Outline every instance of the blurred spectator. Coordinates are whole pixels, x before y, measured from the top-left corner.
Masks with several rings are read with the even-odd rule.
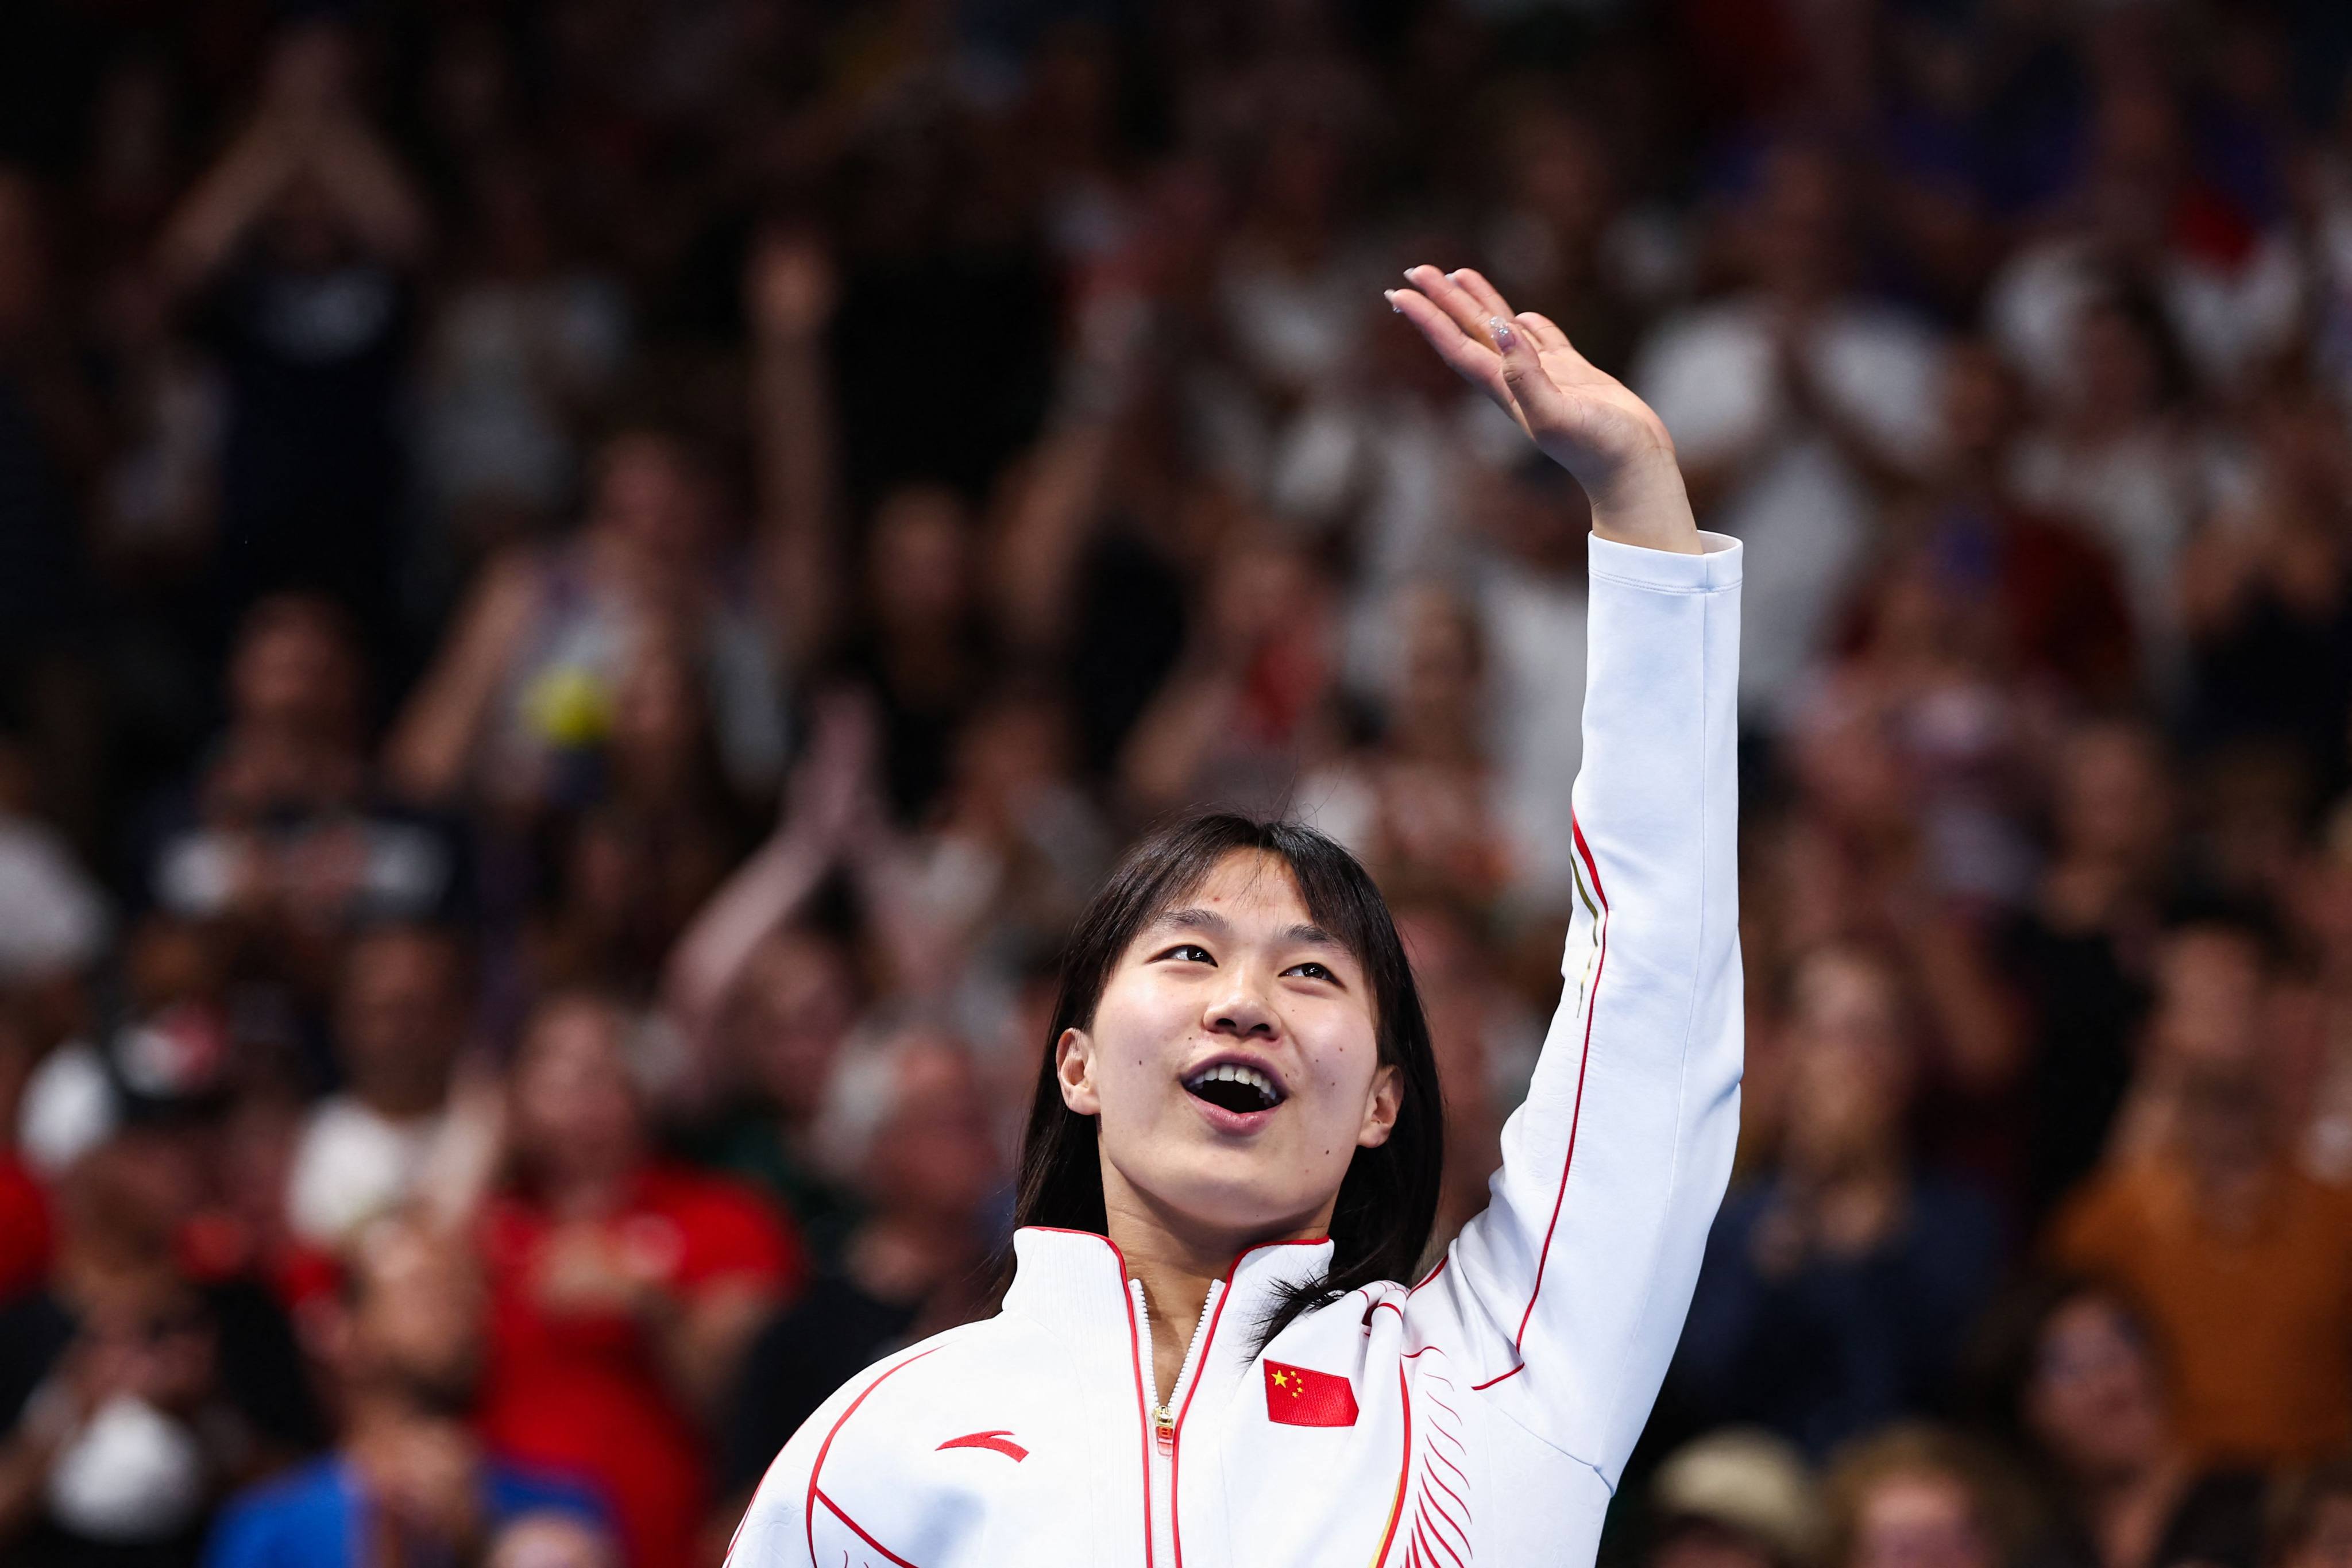
[[[340,1440],[336,1452],[242,1495],[223,1513],[205,1554],[206,1568],[288,1568],[473,1560],[514,1522],[552,1514],[577,1521],[600,1537],[606,1529],[603,1509],[592,1492],[561,1477],[520,1468],[487,1452],[464,1423],[481,1374],[486,1299],[476,1266],[447,1239],[415,1223],[388,1218],[370,1226],[353,1246],[341,1303],[322,1331],[337,1395]]]
[[[2173,901],[2178,877],[2178,810],[2162,739],[2138,721],[2113,721],[2084,725],[2065,740],[2055,760],[2051,808],[2054,843],[2032,900],[2008,932],[2007,960],[2035,1022],[2024,1093],[2032,1114],[2025,1134],[2024,1180],[2028,1213],[2038,1218],[2096,1165],[2129,1082],[2163,910]]]
[[[2156,299],[2203,384],[2225,391],[2241,385],[2285,346],[2296,326],[2304,281],[2301,258],[2278,217],[2210,178],[2191,146],[2186,108],[2161,79],[2162,66],[2147,55],[2154,18],[2142,15],[2110,27],[2110,74],[2092,116],[2087,174],[2062,224],[2014,252],[1990,283],[1985,314],[2007,351],[2038,385],[2054,392],[2098,367],[2081,355],[2085,311],[2111,279],[2126,279]]]
[[[828,1084],[821,1122],[830,1168],[869,1197],[871,1208],[842,1249],[838,1267],[818,1276],[803,1297],[770,1321],[749,1348],[725,1428],[720,1473],[720,1495],[740,1508],[786,1439],[844,1382],[884,1354],[970,1317],[985,1298],[990,1254],[1000,1242],[992,1205],[1003,1198],[1003,1165],[968,1053],[959,1041],[916,1027],[869,1043],[841,1060]]]
[[[2310,1467],[2277,1490],[2271,1508],[2264,1561],[2275,1568],[2339,1568],[2352,1557],[2352,1463],[2340,1457]]]
[[[229,655],[226,720],[200,773],[154,804],[142,826],[139,894],[170,916],[220,924],[245,964],[294,989],[296,1001],[310,1003],[330,985],[336,946],[352,921],[426,919],[451,913],[459,890],[457,847],[439,826],[386,803],[366,747],[362,655],[350,622],[332,600],[284,594],[261,600],[247,614]]]
[[[2345,777],[2344,715],[2352,699],[2352,563],[2347,563],[2346,521],[2352,506],[2352,458],[2347,458],[2343,410],[2323,401],[2309,384],[2290,375],[2266,387],[2255,404],[2253,468],[2242,500],[2218,516],[2195,542],[2182,568],[2181,595],[2194,679],[2192,734],[2203,743],[2272,739],[2288,743],[2314,784],[2335,784]]]
[[[1487,1183],[1500,1163],[1500,1133],[1505,1118],[1524,1098],[1542,1041],[1543,1022],[1506,983],[1470,910],[1476,907],[1421,893],[1394,905],[1396,924],[1412,959],[1445,1089],[1445,1172],[1432,1245],[1445,1242],[1487,1204]]]
[[[1557,322],[1590,362],[1613,374],[1622,374],[1633,352],[1632,329],[1642,314],[1633,300],[1625,229],[1615,223],[1619,172],[1600,126],[1559,94],[1523,88],[1523,97],[1506,112],[1496,160],[1507,185],[1484,240],[1494,261],[1493,280],[1507,298]]]
[[[1836,609],[1869,552],[1874,481],[1885,472],[1912,473],[1938,445],[1938,345],[1924,327],[1854,292],[1853,212],[1848,175],[1826,146],[1791,138],[1761,156],[1754,187],[1732,220],[1750,290],[1666,318],[1639,353],[1633,383],[1672,432],[1703,526],[1738,535],[1752,545],[1741,674],[1744,706],[1769,722],[1793,679],[1825,646]]]
[[[1423,589],[1399,608],[1399,676],[1378,742],[1302,784],[1300,808],[1306,818],[1349,847],[1390,888],[1421,887],[1444,890],[1474,905],[1491,901],[1506,884],[1507,845],[1488,805],[1496,787],[1485,754],[1484,685],[1487,653],[1469,606],[1434,589]]]
[[[479,1429],[488,1442],[514,1459],[581,1472],[608,1497],[629,1562],[653,1568],[680,1568],[688,1561],[706,1498],[706,1453],[698,1423],[727,1400],[749,1340],[777,1302],[798,1292],[805,1268],[797,1239],[746,1189],[656,1159],[624,1055],[625,1014],[603,996],[573,991],[551,994],[534,1013],[517,1052],[509,1116],[516,1183],[490,1203],[483,1224],[493,1307]]]
[[[517,546],[485,565],[450,637],[395,726],[386,754],[394,780],[418,800],[451,800],[478,790],[507,812],[593,798],[593,773],[583,768],[613,736],[631,680],[648,656],[666,656],[692,670],[728,787],[751,792],[774,781],[784,747],[777,643],[756,589],[730,568],[719,538],[711,475],[688,441],[661,428],[632,428],[613,437],[598,457],[586,521],[573,537],[548,548]]]
[[[1276,814],[1285,806],[1304,758],[1327,748],[1335,650],[1329,588],[1302,551],[1255,537],[1229,547],[1212,569],[1203,613],[1180,664],[1129,736],[1119,771],[1132,809],[1143,816],[1194,805]]]
[[[2011,458],[2014,483],[2021,500],[2081,524],[2112,553],[2121,572],[2145,673],[2163,697],[2179,697],[2185,657],[2177,581],[2181,556],[2202,513],[2204,474],[2195,433],[2181,418],[2187,374],[2159,317],[2144,297],[2124,292],[2087,303],[2077,317],[2070,377],[2050,418],[2020,443]]]
[[[1911,545],[1962,626],[1955,650],[1990,675],[2056,687],[2074,699],[2109,703],[2128,694],[2136,673],[2133,616],[2115,561],[2130,541],[2105,542],[2087,531],[2058,522],[2020,503],[2003,469],[2019,417],[2012,376],[1982,342],[1965,341],[1950,346],[1937,391],[1942,434],[1918,500],[1920,537]],[[2152,565],[2130,561],[2144,579],[2153,576],[2164,628],[2171,626],[2171,551]]]
[[[53,1254],[53,1227],[48,1194],[11,1137],[0,1148],[0,1301],[5,1301],[39,1284],[47,1275]],[[0,1009],[0,1128],[13,1131],[34,1056],[26,1032],[13,1009]]]
[[[2259,931],[2207,917],[2168,932],[2158,970],[2156,1006],[2132,1101],[2106,1164],[2061,1207],[2048,1238],[2053,1258],[2067,1267],[2111,1277],[2138,1299],[2174,1359],[2180,1436],[2199,1461],[2261,1464],[2309,1458],[2344,1442],[2352,1426],[2352,1213],[2346,1194],[2318,1184],[2294,1167],[2292,1133],[2263,1067],[2265,1013],[2273,999],[2269,953]]]
[[[2030,1285],[2009,1307],[2004,1341],[1996,1350],[2000,1422],[2042,1463],[2034,1468],[2052,1505],[2048,1535],[2028,1560],[2063,1568],[2164,1568],[2189,1563],[2253,1568],[2261,1563],[2263,1479],[2257,1471],[2202,1468],[2187,1447],[2174,1421],[2168,1373],[2147,1322],[2111,1286],[2063,1277]]]
[[[777,828],[698,912],[670,952],[663,990],[662,1025],[678,1038],[688,1061],[680,1086],[706,1114],[707,1154],[717,1166],[762,1187],[791,1214],[817,1257],[831,1261],[856,1217],[856,1194],[825,1173],[812,1146],[820,1108],[845,1041],[866,999],[855,953],[810,917],[810,907],[854,842],[875,826],[874,731],[870,710],[856,698],[836,695],[818,705],[810,752],[794,773]]]
[[[1769,1174],[1727,1198],[1714,1232],[1673,1375],[1676,1397],[1707,1418],[1764,1424],[1819,1455],[1906,1413],[1936,1406],[1947,1396],[1963,1337],[1995,1276],[2001,1251],[1999,1221],[1981,1195],[1916,1163],[1905,1130],[1919,1062],[1896,977],[1866,952],[1832,949],[1811,955],[1792,976],[1785,1067],[1787,1093],[1777,1159]]]
[[[485,1568],[618,1568],[622,1559],[609,1533],[568,1512],[540,1509],[512,1519],[498,1529],[483,1559]]]
[[[66,264],[41,192],[28,174],[0,161],[0,710],[31,754],[39,808],[86,837],[100,802],[103,727],[91,700],[89,624],[96,598],[87,539],[79,519],[82,488],[103,456],[100,411],[87,363],[67,321]]]
[[[863,684],[875,695],[882,731],[883,777],[888,801],[898,820],[918,825],[929,816],[947,781],[954,739],[979,702],[985,671],[993,661],[980,615],[974,523],[961,498],[943,486],[925,485],[894,489],[878,506],[868,534],[863,574],[864,622],[852,630],[840,673]]]
[[[88,979],[111,932],[111,914],[103,892],[79,866],[57,831],[0,800],[0,1004],[8,1015],[21,1077],[8,1129],[10,1145],[36,1173],[54,1177],[113,1129],[119,1115],[119,1095],[100,1053],[89,1037],[93,1024]],[[0,746],[0,784],[15,771],[16,754]]]
[[[485,554],[535,534],[572,500],[578,475],[577,424],[611,390],[628,347],[628,302],[613,279],[595,269],[566,263],[552,232],[541,174],[525,155],[508,150],[469,171],[473,253],[463,257],[426,335],[423,353],[424,424],[419,450],[423,480],[441,518],[449,565],[469,565]]]
[[[1753,1429],[1729,1427],[1686,1444],[1662,1460],[1649,1489],[1654,1531],[1645,1561],[1650,1568],[1806,1568],[1822,1561],[1825,1521],[1820,1489],[1800,1453],[1783,1440]]]
[[[191,1278],[173,1257],[174,1237],[199,1188],[201,1157],[187,1127],[170,1121],[130,1126],[79,1157],[60,1186],[58,1256],[48,1284],[0,1308],[0,1405],[9,1427],[0,1445],[0,1539],[12,1561],[33,1564],[194,1563],[213,1504],[228,1489],[313,1446],[319,1426],[289,1323],[264,1289],[240,1278],[205,1283]]]
[[[1999,1458],[1972,1441],[1943,1428],[1917,1424],[1895,1425],[1840,1452],[1827,1477],[1830,1549],[1826,1561],[1841,1568],[1996,1568],[2016,1561],[2032,1524],[2014,1479]]]
[[[1473,581],[1482,639],[1492,666],[1484,737],[1497,773],[1496,810],[1508,834],[1511,902],[1559,913],[1567,910],[1574,896],[1573,805],[1553,785],[1559,777],[1572,777],[1581,758],[1581,707],[1587,630],[1585,563],[1590,505],[1554,464],[1542,469],[1521,461],[1486,492],[1478,507],[1491,547],[1475,562]]]
[[[380,654],[401,651],[396,510],[405,476],[394,410],[404,341],[414,311],[413,276],[429,242],[430,218],[398,155],[369,121],[351,37],[334,22],[320,18],[290,26],[272,43],[250,121],[170,216],[157,264],[167,285],[199,312],[228,379],[229,417],[222,459],[220,612],[231,617],[258,593],[291,586],[330,591],[358,615]]]
[[[344,1087],[314,1108],[295,1148],[287,1193],[288,1215],[296,1236],[322,1247],[336,1247],[365,1221],[392,1211],[415,1194],[438,1159],[451,1159],[447,1114],[451,1073],[467,1035],[471,976],[467,958],[455,932],[429,926],[389,923],[365,931],[352,942],[344,959],[334,1007],[334,1040]]]

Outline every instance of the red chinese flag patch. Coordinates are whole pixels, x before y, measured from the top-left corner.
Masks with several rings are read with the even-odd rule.
[[[1313,1426],[1343,1426],[1356,1424],[1359,1409],[1349,1381],[1338,1375],[1270,1361],[1264,1363],[1268,1418],[1277,1424]]]

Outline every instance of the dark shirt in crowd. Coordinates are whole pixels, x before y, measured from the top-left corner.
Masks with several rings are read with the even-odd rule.
[[[2030,1231],[2096,1165],[2130,1080],[2134,1063],[2133,1045],[2148,1001],[2146,985],[2127,972],[2111,934],[2102,931],[2060,931],[2033,916],[2014,922],[2005,942],[2008,967],[2033,1016],[2033,1047],[2027,1057],[2022,1142],[2024,1228]]]
[[[2260,1472],[2236,1469],[2205,1471],[2195,1477],[2172,1507],[2143,1568],[2255,1568],[2262,1563],[2266,1479]],[[2079,1519],[2063,1517],[2042,1542],[2026,1553],[2021,1568],[2106,1568],[2106,1563],[2091,1535]]]
[[[837,1272],[821,1276],[795,1304],[776,1316],[753,1342],[738,1383],[739,1394],[722,1436],[719,1488],[725,1496],[754,1488],[782,1447],[824,1401],[859,1372],[908,1340],[922,1303],[887,1301],[871,1295]]]
[[[220,594],[224,626],[259,593],[297,587],[328,591],[356,614],[379,655],[389,651],[397,613],[399,541],[394,537],[404,467],[395,412],[413,305],[406,282],[387,267],[354,261],[312,273],[257,263],[232,276],[213,300],[208,326],[228,386],[230,413],[222,459]]]
[[[1766,1181],[1727,1198],[1710,1236],[1694,1301],[1671,1374],[1675,1404],[1708,1422],[1753,1422],[1778,1432],[1817,1457],[1889,1421],[1943,1405],[1964,1338],[1996,1277],[2002,1249],[2000,1220],[1991,1204],[1974,1189],[1930,1175],[1914,1183],[1905,1215],[1892,1234],[1866,1253],[1846,1258],[1813,1253],[1782,1271],[1760,1258],[1759,1233],[1785,1197],[1778,1181]]]

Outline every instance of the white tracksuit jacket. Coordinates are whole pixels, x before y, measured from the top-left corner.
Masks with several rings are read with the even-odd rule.
[[[1253,1341],[1285,1287],[1320,1276],[1329,1243],[1270,1244],[1244,1253],[1209,1297],[1160,1427],[1148,1315],[1114,1246],[1097,1235],[1028,1229],[1016,1235],[1017,1274],[1000,1313],[906,1349],[851,1380],[788,1442],[756,1494],[730,1553],[733,1568],[1312,1565],[1590,1565],[1612,1490],[1649,1411],[1683,1323],[1707,1233],[1732,1164],[1743,1050],[1737,922],[1735,731],[1741,552],[1736,541],[1710,534],[1696,557],[1592,540],[1583,769],[1574,783],[1580,896],[1566,945],[1565,988],[1526,1102],[1508,1121],[1490,1203],[1419,1286],[1382,1283],[1301,1315],[1260,1352]],[[1328,1425],[1275,1420],[1298,1369],[1346,1379],[1317,1382]]]

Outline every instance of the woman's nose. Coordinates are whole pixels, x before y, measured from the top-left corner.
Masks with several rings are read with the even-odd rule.
[[[1255,987],[1243,983],[1234,986],[1212,1004],[1203,1021],[1209,1033],[1230,1035],[1244,1038],[1273,1038],[1280,1029],[1274,1011]]]

